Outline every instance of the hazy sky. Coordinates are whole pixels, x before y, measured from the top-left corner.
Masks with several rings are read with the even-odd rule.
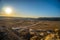
[[[59,14],[60,8],[60,2],[59,4],[60,1],[56,0],[34,0],[36,1],[32,0],[1,0],[0,3],[0,14],[2,12],[2,8],[5,7],[12,7],[14,12],[14,13],[18,14],[15,16],[19,16],[32,17],[60,17],[60,12]]]

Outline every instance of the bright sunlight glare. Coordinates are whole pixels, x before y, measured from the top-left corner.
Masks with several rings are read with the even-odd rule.
[[[6,8],[5,9],[5,13],[7,14],[11,14],[12,13],[12,9],[8,7]]]

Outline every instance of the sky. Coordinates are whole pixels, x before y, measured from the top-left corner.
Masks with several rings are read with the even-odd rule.
[[[11,14],[17,14],[14,16],[21,17],[60,17],[60,1],[58,0],[0,0],[0,14],[1,16],[3,11],[2,8],[5,7],[11,7],[13,9],[13,13]]]

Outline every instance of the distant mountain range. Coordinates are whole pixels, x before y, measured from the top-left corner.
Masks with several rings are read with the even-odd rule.
[[[60,17],[46,17],[44,18],[38,18],[38,20],[43,20],[54,21],[60,21]]]
[[[60,17],[44,17],[34,18],[30,18],[26,17],[28,18],[24,17],[12,17],[0,16],[0,19],[18,19],[29,20],[40,20],[47,21],[45,20],[50,21],[60,21]]]

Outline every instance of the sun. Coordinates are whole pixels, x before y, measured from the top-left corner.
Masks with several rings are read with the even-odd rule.
[[[8,7],[6,8],[5,9],[5,13],[7,14],[11,14],[12,13],[12,9]]]

